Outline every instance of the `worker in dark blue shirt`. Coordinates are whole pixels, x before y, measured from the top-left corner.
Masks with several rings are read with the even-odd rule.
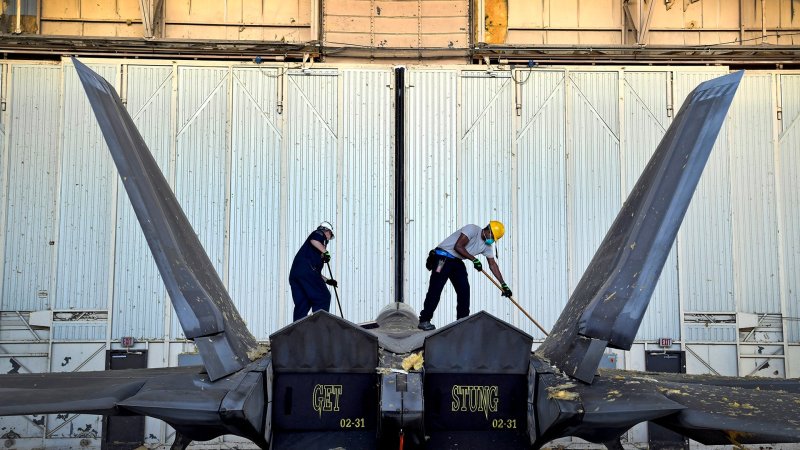
[[[308,315],[309,311],[314,312],[320,310],[330,311],[331,294],[326,284],[334,287],[338,286],[336,280],[327,278],[322,273],[323,265],[330,261],[331,256],[327,249],[328,241],[335,239],[330,222],[323,221],[308,237],[298,251],[293,261],[289,275],[289,283],[291,288],[294,304],[293,320],[296,321]]]

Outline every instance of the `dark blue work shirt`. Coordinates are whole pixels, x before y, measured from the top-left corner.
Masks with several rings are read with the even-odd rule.
[[[325,236],[323,231],[315,230],[308,237],[298,251],[292,263],[291,271],[296,273],[299,271],[304,272],[310,269],[320,274],[323,267],[322,257],[322,253],[310,243],[313,241],[317,241],[327,247],[328,241]]]

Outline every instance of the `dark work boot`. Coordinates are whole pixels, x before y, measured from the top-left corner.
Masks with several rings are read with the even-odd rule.
[[[435,329],[436,327],[429,321],[420,321],[418,325],[418,328],[425,331],[431,331]]]

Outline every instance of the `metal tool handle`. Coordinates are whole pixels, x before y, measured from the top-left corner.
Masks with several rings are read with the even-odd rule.
[[[338,294],[337,286],[333,286],[337,303],[340,314],[341,317],[344,318],[343,313],[342,307]],[[329,262],[326,262],[329,272],[329,279],[333,279],[332,271]]]
[[[549,335],[547,331],[524,309],[521,305],[510,296],[509,295],[508,299],[537,327],[547,336]],[[484,274],[498,289],[503,290],[499,283],[490,275],[485,271],[479,271]]]

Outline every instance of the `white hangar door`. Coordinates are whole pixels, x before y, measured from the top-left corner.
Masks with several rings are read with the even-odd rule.
[[[292,69],[284,67],[191,62],[187,63],[139,63],[123,66],[122,97],[176,195],[251,332],[260,340],[291,322],[293,304],[288,282],[288,270],[299,246],[321,220],[330,220],[335,226],[337,238],[332,243],[334,277],[341,281],[340,295],[346,319],[357,321],[373,320],[379,309],[394,298],[394,172],[393,73],[391,69]],[[112,339],[130,335],[140,339],[180,338],[182,334],[123,188],[117,187],[115,238]],[[339,312],[334,298],[331,312]],[[109,183],[119,183],[114,175]]]
[[[404,284],[405,300],[418,312],[422,309],[430,274],[424,266],[428,251],[461,226],[472,223],[484,226],[491,220],[500,220],[509,229],[514,226],[513,188],[515,181],[513,173],[514,160],[512,132],[514,83],[510,72],[496,72],[444,69],[410,69],[407,77],[405,122],[406,126],[405,164]],[[500,298],[497,288],[475,271],[467,260],[471,292],[471,313],[484,310],[504,320],[515,323],[513,307],[508,301]],[[456,296],[449,282],[445,287],[433,321],[439,327],[456,319]],[[514,280],[514,238],[508,234],[498,244],[500,269],[509,281]]]
[[[287,280],[283,290],[282,309],[272,316],[281,318],[284,325],[291,321],[293,304],[288,284],[288,270],[298,248],[322,220],[333,223],[336,238],[328,245],[332,255],[331,268],[340,285],[338,290],[345,319],[356,322],[373,320],[381,308],[395,299],[394,284],[395,236],[394,230],[395,182],[393,100],[393,71],[389,69],[348,68],[344,69],[323,69],[289,70],[284,78],[286,98],[282,168],[281,234],[273,236],[284,244],[281,260],[285,262],[280,280]],[[336,299],[332,296],[330,313],[340,315]],[[327,266],[323,273],[329,277]]]

